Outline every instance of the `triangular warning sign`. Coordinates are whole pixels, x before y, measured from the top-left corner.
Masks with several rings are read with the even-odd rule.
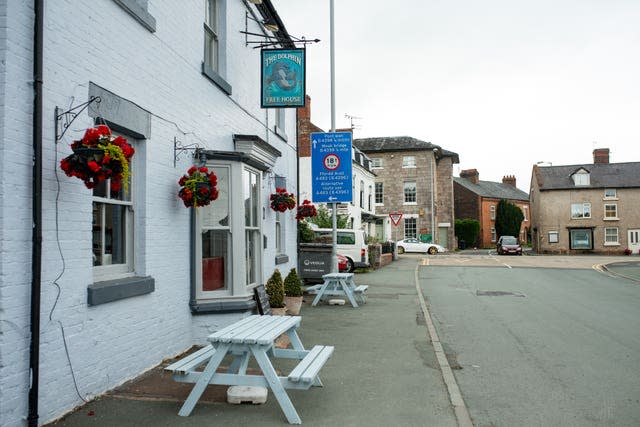
[[[397,226],[401,219],[403,215],[402,213],[389,213],[389,216],[394,226]]]

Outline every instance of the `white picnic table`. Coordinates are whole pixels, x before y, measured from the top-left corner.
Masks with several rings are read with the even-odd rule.
[[[316,346],[309,350],[305,349],[297,333],[301,318],[297,316],[252,315],[208,336],[208,340],[211,344],[165,368],[173,373],[174,381],[196,384],[179,411],[179,416],[189,416],[208,384],[255,386],[269,387],[273,393],[290,424],[301,424],[301,420],[286,392],[286,389],[308,389],[312,386],[322,386],[319,376],[319,371],[335,349],[331,346]],[[271,361],[273,357],[299,359],[298,365],[286,376],[279,377]],[[274,346],[276,338],[284,333],[288,335],[292,348],[280,349]],[[261,374],[250,375],[246,373],[249,360],[252,355],[260,368]],[[233,355],[233,360],[226,373],[216,372],[226,355]],[[195,369],[204,365],[204,371]]]
[[[307,289],[308,292],[317,294],[312,303],[312,306],[316,306],[321,300],[333,296],[346,296],[353,307],[358,307],[358,301],[361,303],[366,303],[366,297],[365,292],[368,288],[368,285],[364,285],[356,286],[353,273],[330,273],[322,276],[324,281],[322,284],[313,286]]]

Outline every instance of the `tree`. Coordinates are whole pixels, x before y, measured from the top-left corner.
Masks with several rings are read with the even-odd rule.
[[[320,205],[317,209],[317,216],[309,218],[310,220],[320,228],[333,228],[332,221],[332,213],[325,205]],[[346,215],[337,215],[337,229],[346,229],[349,222],[349,217]]]
[[[467,246],[476,246],[477,241],[480,231],[480,222],[474,219],[466,218],[466,219],[455,220],[455,234],[459,242],[464,241]]]
[[[504,199],[503,199],[498,202],[497,208],[495,224],[497,238],[504,235],[519,237],[521,225],[524,218],[524,216],[520,208],[514,204]]]

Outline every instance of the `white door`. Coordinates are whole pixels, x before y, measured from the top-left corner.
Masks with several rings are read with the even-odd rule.
[[[633,230],[628,230],[628,247],[633,251],[631,252],[635,254],[639,253],[640,249],[640,229],[635,229]]]

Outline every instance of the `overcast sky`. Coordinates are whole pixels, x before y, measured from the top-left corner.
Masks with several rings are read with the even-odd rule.
[[[518,188],[528,192],[532,165],[538,162],[556,165],[592,163],[593,148],[610,148],[610,162],[640,161],[640,0],[397,0],[393,2],[378,0],[335,0],[336,86],[336,128],[350,127],[345,114],[356,116],[354,138],[406,135],[427,141],[459,154],[460,164],[453,168],[456,177],[462,169],[478,169],[481,180],[500,182],[504,175],[516,175]],[[329,0],[272,0],[289,33],[294,36],[323,40],[307,46],[307,92],[312,98],[312,122],[328,131],[331,125]]]

